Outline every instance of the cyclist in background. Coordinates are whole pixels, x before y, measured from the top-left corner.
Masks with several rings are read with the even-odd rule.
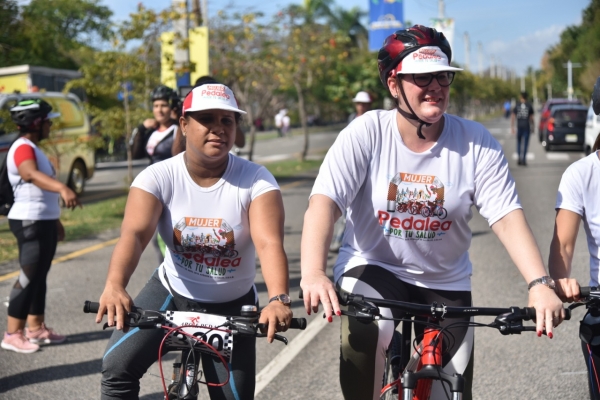
[[[178,97],[172,89],[164,85],[160,85],[151,92],[152,110],[154,118],[147,119],[134,130],[131,138],[133,158],[138,159],[148,157],[152,164],[172,157],[172,153],[171,149],[177,127],[177,120],[173,118],[178,111],[180,104]]]
[[[471,265],[468,252],[472,234],[468,224],[472,217],[471,206],[476,207],[505,247],[529,286],[529,305],[536,308],[538,337],[545,330],[551,339],[553,329],[563,318],[562,304],[554,292],[534,238],[525,217],[501,146],[481,124],[447,114],[450,85],[458,68],[450,66],[451,48],[443,34],[431,28],[418,25],[398,31],[386,38],[377,56],[381,81],[396,102],[396,110],[372,110],[355,120],[342,131],[327,154],[314,184],[304,222],[301,249],[301,282],[306,312],[317,312],[320,302],[330,323],[334,314],[341,315],[336,290],[357,293],[372,297],[428,304],[435,302],[449,306],[471,307]],[[382,321],[364,324],[353,318],[342,318],[340,378],[343,395],[348,399],[378,399],[382,385],[386,351],[398,322]],[[472,361],[473,329],[461,326],[451,329],[456,344],[444,360],[444,372],[466,374],[468,383],[472,381]],[[347,207],[347,222],[343,243],[333,269],[334,283],[326,276],[326,259],[334,223]],[[441,383],[434,382],[431,399],[445,398]],[[400,313],[382,307],[381,314],[400,319]],[[423,331],[423,324],[415,324],[417,338]],[[439,324],[444,327],[461,320],[445,320]],[[471,386],[467,385],[464,399],[471,399]]]
[[[59,198],[62,198],[66,207],[74,208],[80,204],[76,194],[68,187],[56,179],[56,173],[50,161],[38,146],[40,141],[49,137],[52,119],[61,114],[51,112],[53,108],[46,101],[39,99],[29,99],[21,101],[10,110],[12,121],[19,127],[19,136],[12,144],[6,157],[8,176],[14,195],[14,202],[7,216],[10,229],[16,238],[19,251],[20,274],[11,291],[9,297],[7,330],[1,343],[2,348],[21,353],[31,353],[39,350],[39,345],[61,343],[67,338],[45,325],[45,304],[47,287],[46,280],[58,242],[64,240],[65,232],[60,220]]]
[[[600,135],[598,135],[593,146],[592,153],[586,157],[570,165],[563,174],[558,190],[554,233],[550,248],[549,263],[549,270],[551,275],[556,281],[556,290],[562,301],[571,302],[579,300],[580,294],[579,286],[576,280],[570,277],[572,269],[572,261],[580,224],[583,219],[590,259],[590,277],[589,286],[598,287],[600,283],[600,205],[597,195],[600,189]],[[595,400],[600,399],[600,346],[592,346],[581,341],[582,350],[588,370],[588,378],[590,398]],[[597,310],[589,309],[584,318],[584,322],[590,321],[596,324],[600,323],[599,316]],[[598,86],[594,90],[600,90]]]
[[[283,246],[284,207],[280,190],[274,178],[266,168],[230,154],[229,150],[233,147],[236,128],[244,111],[239,109],[233,92],[225,85],[213,84],[208,91],[200,87],[194,88],[185,98],[180,126],[186,139],[186,151],[162,162],[151,165],[138,175],[132,185],[128,198],[120,237],[112,255],[105,287],[100,299],[100,308],[96,319],[99,323],[106,312],[109,326],[117,326],[107,346],[102,368],[102,399],[133,399],[139,396],[139,380],[156,359],[164,332],[160,330],[139,330],[123,331],[125,314],[134,304],[142,309],[187,311],[194,309],[224,315],[240,315],[242,305],[259,305],[255,283],[257,254],[270,300],[261,311],[260,322],[268,325],[267,338],[272,343],[275,332],[286,331],[292,317],[288,292],[289,287],[287,258]],[[255,337],[241,337],[237,339],[228,384],[222,387],[208,386],[211,399],[252,399],[254,395],[256,368]],[[133,302],[125,288],[137,266],[142,252],[157,228],[167,243],[167,251],[164,261]],[[205,380],[214,383],[227,381],[227,368],[211,355],[202,355]]]

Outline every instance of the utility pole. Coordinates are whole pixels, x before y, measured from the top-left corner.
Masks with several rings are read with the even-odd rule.
[[[572,63],[570,59],[566,64],[563,64],[563,67],[566,67],[568,71],[568,89],[567,87],[568,98],[570,101],[573,97],[573,93],[572,76],[572,69],[575,68],[580,68],[582,64],[578,63]]]
[[[548,100],[552,99],[552,85],[553,84],[549,83],[545,86],[547,87],[548,96]]]
[[[495,64],[495,58],[492,54],[490,57],[490,69],[489,67],[490,73],[490,78],[495,78],[496,67]]]
[[[173,26],[176,37],[180,40],[177,40],[174,46],[174,68],[176,75],[176,83],[177,87],[188,86],[191,84],[189,67],[190,63],[189,46],[187,45],[188,39],[189,24],[188,1],[186,0],[171,0],[172,7],[180,16],[179,18],[173,21]],[[185,42],[185,46],[181,44]]]
[[[444,0],[438,0],[438,19],[439,17],[442,21],[445,17],[445,11]]]
[[[537,89],[536,78],[536,74],[534,69],[533,68],[531,72],[532,84],[532,94],[533,98],[534,108],[536,111],[538,108],[538,102]]]
[[[464,33],[465,47],[465,68],[467,71],[470,70],[470,44],[468,31]]]
[[[521,92],[524,92],[526,88],[525,85],[525,77],[523,74],[520,78],[520,88]]]
[[[478,63],[479,75],[482,76],[483,76],[483,56],[482,43],[480,42],[478,42]]]

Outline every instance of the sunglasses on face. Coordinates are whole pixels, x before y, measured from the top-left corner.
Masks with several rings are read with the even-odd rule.
[[[434,76],[441,87],[448,87],[452,83],[455,76],[455,72],[449,71],[445,71],[437,74],[428,73],[422,74],[412,74],[413,80],[416,85],[420,87],[425,87],[432,83]]]

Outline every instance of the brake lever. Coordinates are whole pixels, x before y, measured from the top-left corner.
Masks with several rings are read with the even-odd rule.
[[[286,345],[288,344],[288,339],[285,337],[278,334],[274,334],[274,339],[282,342]],[[261,333],[257,332],[255,336],[256,337],[267,337],[267,334],[265,333]]]

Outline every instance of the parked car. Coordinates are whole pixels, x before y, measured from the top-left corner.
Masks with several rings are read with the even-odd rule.
[[[37,93],[0,94],[0,163],[4,160],[11,145],[18,135],[17,129],[10,117],[10,110],[20,99],[33,98],[41,98],[51,104],[54,111],[59,112],[60,116],[54,120],[49,138],[39,144],[52,163],[57,173],[57,178],[68,186],[76,193],[80,195],[84,192],[85,182],[93,176],[95,168],[95,152],[89,141],[92,137],[89,119],[85,113],[78,97],[70,93],[66,94],[59,92],[35,92]]]
[[[587,117],[585,129],[585,133],[584,150],[586,155],[590,154],[597,137],[600,133],[600,115],[596,115],[593,109],[592,103],[590,101],[590,108],[589,106]]]
[[[569,104],[582,105],[581,101],[577,99],[571,99],[571,100],[564,98],[554,98],[545,102],[541,110],[540,115],[539,121],[538,132],[539,141],[542,142],[543,140],[543,133],[547,122],[550,117],[551,112],[552,108],[558,105],[567,105]]]
[[[546,151],[550,151],[558,146],[567,146],[580,149],[583,149],[584,141],[586,120],[588,112],[588,107],[581,105],[558,105],[551,108],[550,117],[546,122],[545,127],[542,133],[543,137],[542,144]]]

